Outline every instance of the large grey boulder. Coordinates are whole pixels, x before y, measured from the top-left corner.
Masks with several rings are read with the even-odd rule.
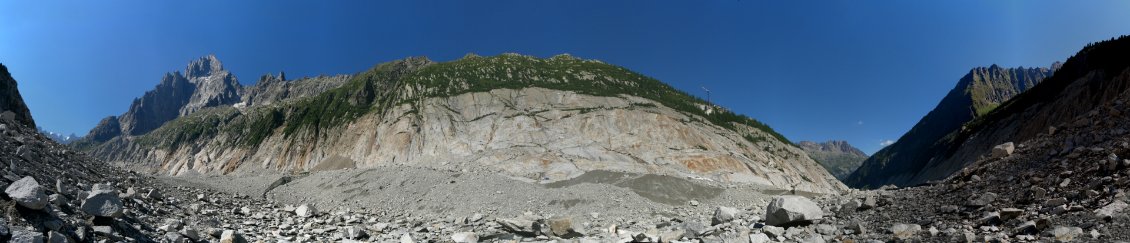
[[[766,224],[777,226],[799,224],[809,222],[813,220],[822,218],[824,215],[822,209],[814,202],[807,198],[800,196],[793,196],[776,196],[767,207],[765,218]]]
[[[304,204],[295,209],[295,213],[297,216],[306,218],[314,216],[317,214],[317,210],[314,206],[306,204]]]
[[[95,190],[90,193],[83,202],[80,207],[85,213],[95,216],[116,218],[122,216],[124,208],[123,203],[115,191],[109,190]]]
[[[44,190],[34,178],[28,176],[14,182],[5,189],[5,193],[19,205],[31,209],[39,210],[44,208],[48,202],[48,197],[45,193]]]
[[[459,233],[454,233],[451,237],[452,241],[453,241],[457,243],[477,243],[479,240],[478,236],[473,232],[457,232]]]
[[[741,211],[737,209],[728,207],[721,206],[716,209],[712,218],[712,225],[716,225],[731,222],[739,215]]]

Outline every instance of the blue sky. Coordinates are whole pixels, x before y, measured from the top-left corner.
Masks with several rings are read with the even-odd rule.
[[[421,55],[443,62],[471,53],[486,55],[513,52],[545,57],[563,52],[624,66],[696,94],[703,85],[713,90],[713,101],[766,123],[794,141],[843,139],[871,154],[881,147],[880,142],[897,139],[927,113],[969,68],[977,66],[1045,66],[1068,57],[1088,43],[1130,33],[1130,1],[765,1],[743,0],[710,1],[201,1],[0,1],[0,63],[8,65],[39,125],[56,132],[86,134],[102,117],[124,113],[131,101],[156,85],[164,72],[180,70],[192,59],[213,53],[246,85],[265,73],[284,71],[291,77],[358,72],[380,62]]]

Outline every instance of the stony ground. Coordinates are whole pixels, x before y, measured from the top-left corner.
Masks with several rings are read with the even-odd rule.
[[[566,181],[547,184],[480,171],[448,171],[404,166],[324,171],[292,175],[255,175],[160,177],[118,170],[47,140],[33,130],[0,118],[0,160],[9,166],[0,168],[0,187],[6,190],[0,198],[0,239],[16,242],[318,242],[337,241],[386,242],[900,242],[1042,242],[1058,241],[1115,242],[1130,239],[1130,218],[1126,215],[1125,191],[1130,178],[1130,138],[1125,105],[1118,103],[1100,108],[1075,123],[1052,128],[1034,140],[1001,146],[952,178],[929,186],[848,192],[842,195],[802,195],[765,188],[729,186],[697,179],[597,171]]]

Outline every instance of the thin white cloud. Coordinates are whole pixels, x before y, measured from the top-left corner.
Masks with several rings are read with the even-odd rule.
[[[883,147],[888,146],[894,143],[896,141],[890,140],[881,140],[879,144],[879,145]]]
[[[862,125],[865,123],[863,121],[859,121],[858,120],[857,125]]]

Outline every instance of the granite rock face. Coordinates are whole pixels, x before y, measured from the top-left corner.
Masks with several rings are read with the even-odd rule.
[[[226,106],[240,102],[243,87],[239,83],[233,74],[226,70],[217,58],[212,55],[207,55],[190,63],[186,70],[186,77],[190,83],[194,84],[195,89],[187,103],[179,109],[179,116],[186,116],[207,107]]]
[[[126,135],[140,135],[148,132],[179,116],[181,110],[189,101],[197,87],[179,72],[165,73],[158,85],[152,90],[147,92],[141,97],[134,100],[127,112],[119,116],[120,131]],[[114,129],[106,127],[97,127],[93,130],[105,131]],[[105,125],[114,125],[109,122]]]
[[[9,72],[6,66],[0,63],[0,113],[11,112],[8,114],[0,115],[1,116],[9,116],[20,124],[35,128],[36,127],[35,123],[29,110],[23,100],[19,92],[16,82]]]
[[[263,76],[255,85],[243,87],[234,75],[224,68],[222,63],[212,54],[195,60],[188,64],[183,73],[179,71],[166,73],[156,87],[133,101],[128,111],[120,116],[111,116],[104,119],[90,131],[88,135],[78,141],[77,147],[82,148],[114,139],[144,135],[172,120],[190,115],[204,109],[218,107],[238,107],[243,108],[259,105],[268,105],[285,100],[315,95],[340,86],[350,79],[352,75],[321,76],[290,81],[285,79],[284,74]]]

